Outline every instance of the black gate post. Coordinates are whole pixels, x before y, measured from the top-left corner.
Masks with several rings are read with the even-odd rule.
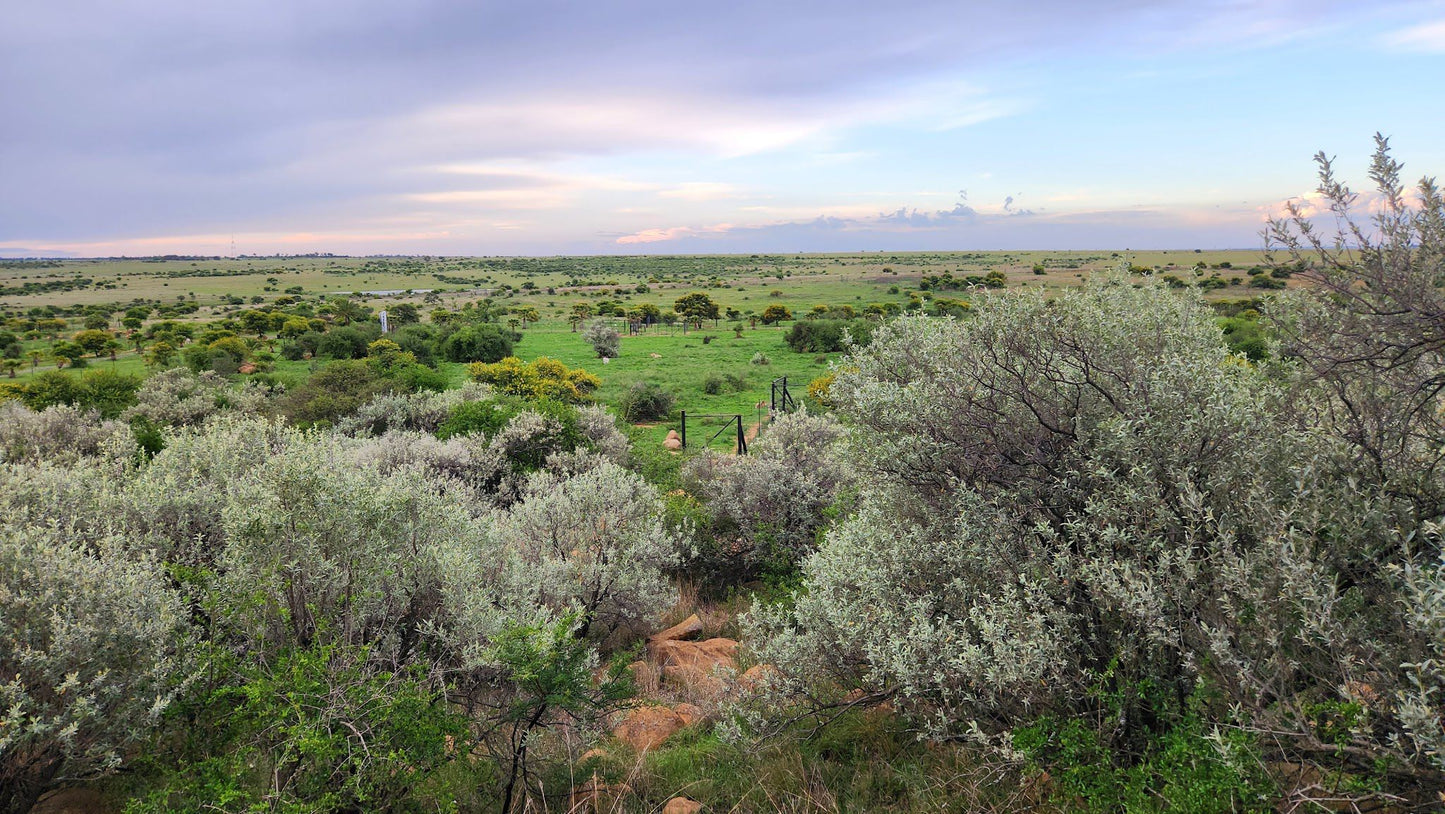
[[[735,415],[737,426],[737,454],[747,454],[747,448],[743,426],[742,415]]]
[[[682,448],[686,448],[687,429],[686,410],[681,411],[681,444]]]

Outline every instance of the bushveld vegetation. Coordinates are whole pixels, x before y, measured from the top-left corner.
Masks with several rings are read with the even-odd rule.
[[[115,349],[72,331],[107,333],[118,309],[88,306],[7,317],[6,357],[62,340],[83,349],[60,368],[6,382],[0,427],[0,810],[26,812],[46,790],[92,784],[124,811],[656,811],[681,796],[718,811],[1264,811],[1312,805],[1430,809],[1445,800],[1445,480],[1443,476],[1445,203],[1430,180],[1410,194],[1382,139],[1372,168],[1375,216],[1355,221],[1356,199],[1321,156],[1321,190],[1343,230],[1327,235],[1299,208],[1269,226],[1273,295],[1223,299],[1209,263],[1188,278],[1125,265],[1079,285],[1026,287],[999,270],[882,271],[893,300],[801,304],[786,281],[769,281],[755,322],[731,288],[694,285],[734,260],[698,260],[694,276],[673,261],[631,259],[649,282],[607,282],[621,261],[452,261],[474,277],[517,266],[554,277],[531,283],[550,311],[496,297],[388,308],[397,329],[383,338],[358,299],[291,295],[211,317],[139,305],[122,317],[136,367],[69,372]],[[749,456],[661,445],[678,409],[727,407],[741,415],[784,374],[801,409],[756,422]],[[570,302],[545,289],[560,281],[601,288],[605,301]],[[426,261],[382,260],[372,272],[403,277],[433,268]],[[1019,274],[1046,281],[1059,267],[1029,256]],[[53,264],[6,270],[59,275]],[[37,283],[29,297],[67,292]]]

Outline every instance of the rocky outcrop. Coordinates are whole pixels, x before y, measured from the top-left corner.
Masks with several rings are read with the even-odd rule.
[[[649,705],[636,707],[628,711],[620,723],[613,729],[612,734],[615,739],[626,744],[638,752],[650,751],[687,725],[687,720],[675,711],[665,706]]]
[[[666,641],[695,640],[704,630],[703,623],[696,614],[692,614],[680,623],[655,634],[648,639],[651,644]]]

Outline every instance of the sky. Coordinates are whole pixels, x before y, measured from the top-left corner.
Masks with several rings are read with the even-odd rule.
[[[1337,157],[1340,174],[1362,189],[1374,132],[1385,133],[1411,178],[1445,171],[1445,1],[1113,0],[678,2],[490,2],[486,0],[104,0],[7,3],[0,11],[0,256],[330,253],[343,254],[538,255],[1037,249],[1257,248],[1264,219],[1314,188],[1316,151]]]

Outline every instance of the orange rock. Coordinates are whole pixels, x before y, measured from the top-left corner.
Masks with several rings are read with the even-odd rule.
[[[658,671],[651,663],[644,661],[637,661],[628,665],[628,669],[632,676],[633,682],[638,692],[643,693],[651,693],[656,691],[659,683]]]
[[[723,680],[711,671],[688,665],[670,665],[663,668],[663,678],[666,683],[684,690],[693,696],[712,699],[720,697],[726,693],[726,686]]]
[[[734,639],[714,638],[701,642],[694,642],[669,640],[649,642],[649,649],[653,659],[660,667],[685,666],[708,670],[718,667],[735,668],[735,655],[738,644]]]
[[[684,797],[674,797],[667,802],[663,809],[663,814],[697,814],[703,810],[702,804]]]
[[[686,725],[686,720],[674,710],[659,706],[639,706],[629,711],[621,722],[614,729],[612,733],[616,739],[630,746],[638,752],[649,751],[655,748]]]
[[[708,717],[704,711],[695,705],[688,703],[682,703],[672,707],[673,711],[681,717],[687,726],[691,726],[709,721]]]
[[[591,761],[603,758],[606,753],[600,748],[593,748],[583,753],[577,760],[577,765],[581,766]]]
[[[648,640],[652,642],[670,641],[694,639],[703,632],[703,624],[696,614],[692,614],[682,622],[653,635]]]

